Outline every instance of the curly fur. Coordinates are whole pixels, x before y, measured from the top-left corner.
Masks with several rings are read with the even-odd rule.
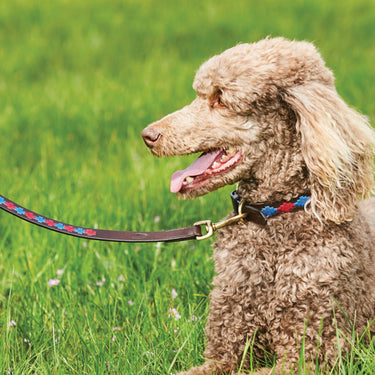
[[[238,182],[237,191],[248,202],[286,201],[311,190],[311,201],[304,211],[284,214],[271,219],[265,227],[250,222],[234,224],[218,231],[213,257],[217,274],[214,280],[206,328],[207,344],[205,353],[206,363],[183,374],[235,373],[241,361],[247,339],[254,340],[253,356],[261,360],[267,351],[276,355],[275,375],[296,368],[303,339],[306,360],[314,363],[334,365],[339,347],[344,354],[351,345],[342,336],[337,335],[337,327],[349,336],[354,322],[356,331],[360,334],[375,317],[375,200],[367,200],[358,205],[359,199],[369,197],[373,184],[373,154],[375,142],[374,134],[366,118],[347,106],[336,92],[333,75],[311,43],[275,38],[236,46],[208,60],[198,70],[193,85],[198,97],[190,104],[144,129],[144,136],[151,130],[161,136],[150,146],[155,156],[178,155],[233,147],[242,153],[242,162],[219,176],[212,177],[206,185],[178,195],[183,198],[191,198],[205,194],[224,185]],[[257,374],[269,373],[270,369],[259,368]]]

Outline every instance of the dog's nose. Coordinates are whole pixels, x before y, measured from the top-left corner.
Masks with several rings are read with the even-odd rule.
[[[149,148],[153,148],[158,141],[160,139],[161,135],[157,130],[151,127],[148,127],[144,129],[141,134],[143,138],[145,143]]]

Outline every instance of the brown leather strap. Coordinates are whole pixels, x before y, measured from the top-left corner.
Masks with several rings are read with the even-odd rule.
[[[192,239],[196,239],[197,236],[201,236],[201,226],[195,225],[190,227],[161,231],[147,232],[125,231],[119,231],[98,229],[79,227],[54,220],[48,218],[31,211],[19,205],[0,195],[0,208],[5,211],[14,215],[21,219],[50,230],[77,237],[93,240],[120,242],[171,242],[188,240]]]
[[[188,240],[192,239],[196,239],[196,237],[201,235],[201,226],[192,226],[188,227],[168,230],[161,231],[145,232],[117,231],[109,230],[96,230],[97,234],[95,239],[100,240],[108,241],[127,242],[172,242]]]

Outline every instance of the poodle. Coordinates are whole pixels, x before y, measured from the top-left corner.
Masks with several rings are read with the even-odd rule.
[[[353,344],[353,332],[370,338],[373,331],[371,324],[375,316],[375,200],[368,199],[373,186],[373,157],[375,137],[367,119],[348,106],[336,92],[333,73],[326,66],[320,54],[310,42],[292,41],[279,37],[266,39],[250,44],[239,44],[207,60],[197,71],[193,85],[197,95],[192,103],[148,126],[141,132],[145,142],[155,156],[170,156],[203,153],[189,168],[173,173],[170,191],[185,199],[197,197],[229,184],[236,184],[237,204],[241,199],[243,210],[255,210],[256,214],[219,230],[214,248],[215,275],[205,331],[206,340],[205,363],[180,374],[233,374],[255,368],[255,374],[281,374],[297,370],[301,352],[308,371],[334,366],[340,352],[344,356]],[[266,368],[266,356],[276,359],[274,369]]]

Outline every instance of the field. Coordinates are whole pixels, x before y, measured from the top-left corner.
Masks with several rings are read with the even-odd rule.
[[[144,145],[139,133],[147,124],[190,102],[195,97],[191,85],[196,70],[205,59],[237,43],[255,41],[268,35],[313,41],[335,73],[338,90],[345,100],[375,120],[375,3],[369,0],[313,1],[239,1],[73,0],[5,0],[0,3],[0,161],[1,194],[36,212],[74,225],[119,230],[159,230],[191,225],[201,219],[218,220],[230,211],[229,187],[193,201],[179,201],[169,191],[170,176],[176,170],[186,167],[192,157],[154,159]],[[86,241],[42,230],[0,211],[0,374],[173,374],[203,362],[204,338],[203,334],[213,271],[211,240],[164,244],[122,244]],[[375,350],[360,344],[348,358],[340,358],[332,373],[363,374],[375,373]],[[59,280],[52,287],[50,280]]]

